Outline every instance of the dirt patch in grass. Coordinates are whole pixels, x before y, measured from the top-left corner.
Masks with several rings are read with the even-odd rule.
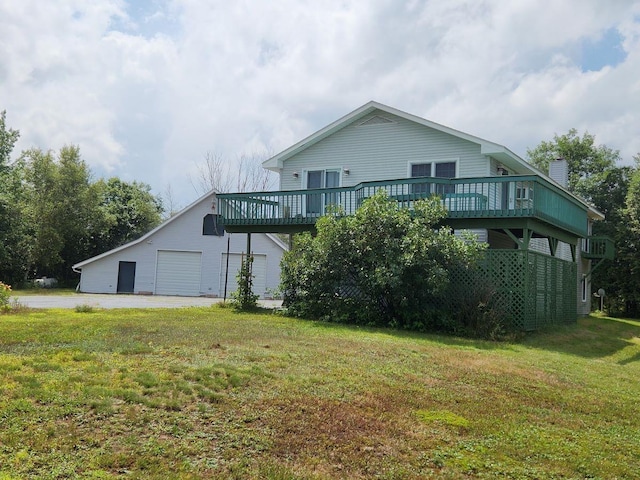
[[[391,478],[416,478],[433,472],[428,452],[442,442],[441,430],[435,438],[429,431],[435,429],[420,422],[402,395],[387,391],[347,401],[306,395],[293,398],[271,400],[260,407],[268,414],[260,419],[261,427],[270,430],[272,443],[269,453],[292,470],[313,471],[323,478],[370,478],[374,476],[384,478],[386,474]],[[461,433],[453,428],[449,433],[455,436]]]

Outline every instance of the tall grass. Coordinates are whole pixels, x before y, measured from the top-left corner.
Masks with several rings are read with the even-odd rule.
[[[158,310],[96,310],[89,314],[67,310],[32,311],[0,316],[0,478],[496,478],[640,478],[640,323],[606,318],[587,318],[572,326],[530,336],[519,343],[495,343],[295,320],[267,313],[242,314],[214,307]]]

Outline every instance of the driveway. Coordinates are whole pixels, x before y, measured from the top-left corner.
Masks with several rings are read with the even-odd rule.
[[[31,308],[74,308],[79,305],[88,305],[98,308],[110,309],[117,308],[177,308],[195,306],[209,306],[215,303],[222,302],[222,298],[163,296],[99,294],[89,294],[80,293],[71,295],[29,295],[16,297],[21,304]],[[267,308],[276,308],[282,305],[280,300],[259,300],[260,305]]]

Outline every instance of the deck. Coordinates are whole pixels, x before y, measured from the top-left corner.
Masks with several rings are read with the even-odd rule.
[[[587,237],[587,207],[569,194],[543,178],[533,175],[486,177],[449,179],[426,177],[367,182],[348,187],[268,192],[218,194],[218,207],[226,228],[229,232],[287,232],[311,229],[318,218],[326,213],[332,212],[342,215],[352,215],[364,200],[379,190],[384,190],[403,207],[410,208],[416,200],[436,195],[440,197],[448,213],[448,221],[456,224],[456,228],[472,228],[485,225],[489,228],[500,224],[500,220],[531,220],[576,237]]]

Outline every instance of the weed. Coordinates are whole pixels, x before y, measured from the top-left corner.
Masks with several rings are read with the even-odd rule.
[[[11,286],[4,283],[0,281],[0,311],[6,311],[10,309],[10,298],[12,290],[11,291]]]
[[[437,422],[441,422],[447,425],[456,427],[467,428],[470,426],[469,420],[452,412],[445,410],[437,410],[433,411],[425,410],[418,410],[415,415],[422,421],[426,423]]]
[[[78,313],[93,313],[97,310],[91,305],[85,304],[75,305],[75,312]]]

